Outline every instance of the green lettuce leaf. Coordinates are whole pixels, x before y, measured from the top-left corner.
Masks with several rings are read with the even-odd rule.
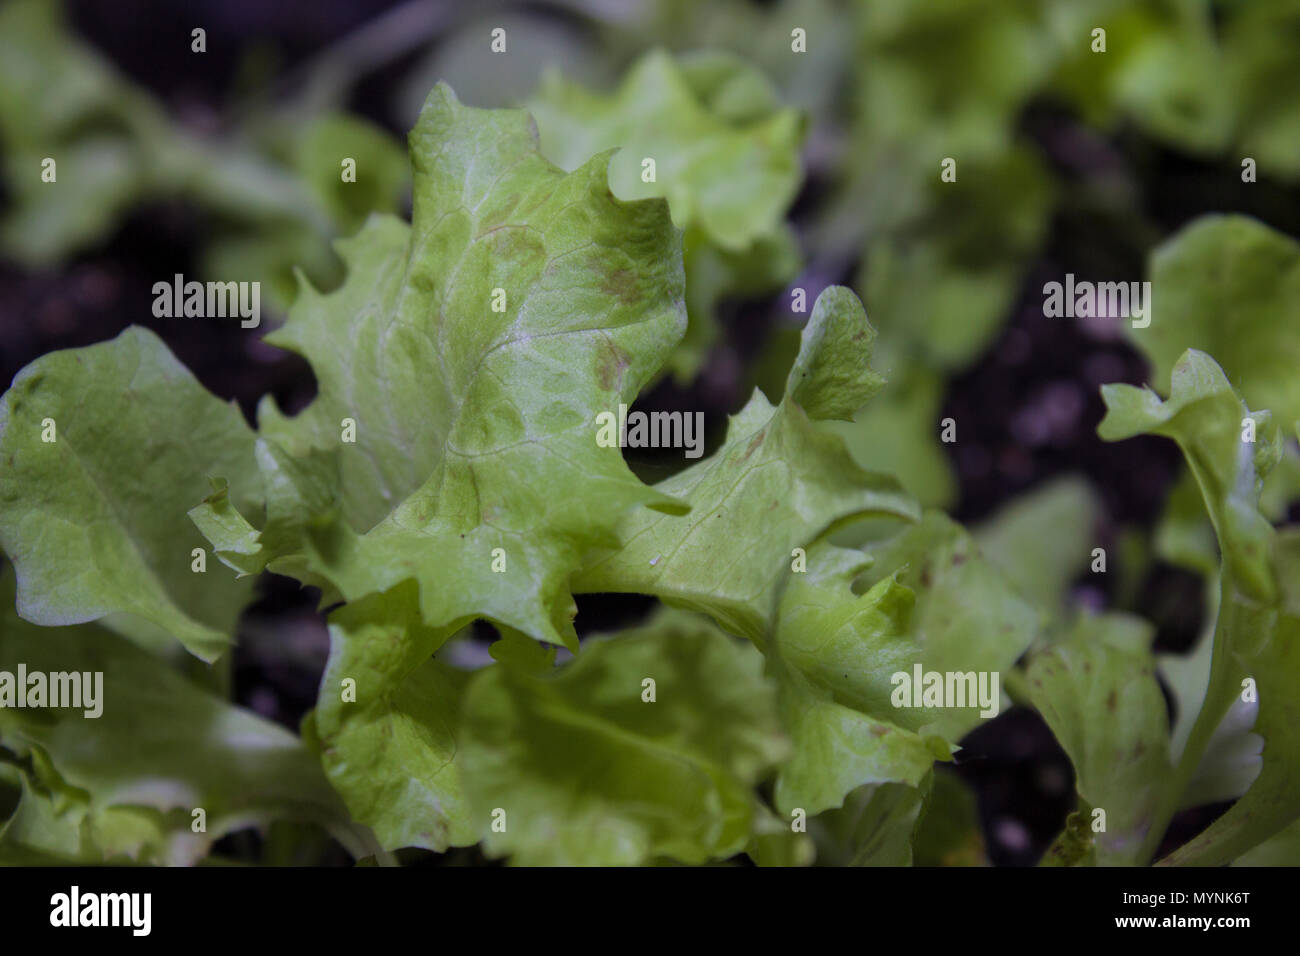
[[[863,785],[896,782],[918,787],[936,760],[949,760],[958,740],[983,719],[979,705],[947,708],[895,706],[896,673],[913,678],[917,665],[925,672],[999,672],[1009,669],[1035,639],[1039,617],[982,557],[969,535],[942,515],[930,512],[922,522],[866,553],[822,545],[808,551],[808,571],[788,576],[773,640],[766,645],[770,666],[781,687],[783,715],[795,744],[793,756],[778,774],[774,802],[784,812],[800,806],[810,814],[840,806],[847,793]],[[1000,711],[1001,697],[991,705]]]
[[[939,180],[938,157],[956,155],[948,151],[925,159],[922,212],[873,238],[865,245],[863,267],[857,281],[870,315],[879,319],[881,330],[900,353],[930,369],[953,371],[969,366],[990,345],[1005,322],[1031,260],[1043,241],[1054,196],[1052,185],[1040,161],[1029,150],[1013,149],[991,160],[959,162],[956,183]]]
[[[714,115],[734,124],[742,124],[767,118],[781,109],[781,95],[773,83],[763,71],[744,58],[732,52],[715,49],[704,49],[681,55],[677,60],[682,77],[698,102]]]
[[[1194,152],[1218,151],[1227,145],[1232,132],[1232,100],[1223,76],[1221,54],[1216,38],[1216,12],[1203,0],[1106,0],[1088,7],[1057,5],[1059,38],[1069,38],[1052,84],[1054,93],[1070,98],[1089,123],[1111,129],[1127,118],[1150,135]],[[1098,27],[1106,31],[1106,52],[1093,53],[1091,31]]]
[[[463,720],[463,775],[486,851],[521,865],[636,865],[664,857],[692,864],[728,857],[746,848],[758,813],[752,787],[788,750],[778,722],[773,688],[762,674],[762,657],[752,646],[724,635],[702,620],[674,611],[621,635],[587,640],[575,660],[550,672],[501,664],[477,672],[466,691]],[[646,679],[654,680],[654,701],[648,701]]]
[[[318,398],[301,415],[289,420],[271,410],[262,433],[296,459],[315,449],[321,468],[337,456],[340,507],[300,527],[298,550],[276,555],[328,582],[349,602],[415,578],[424,621],[447,634],[480,616],[558,644],[575,642],[568,579],[589,547],[616,544],[615,526],[625,513],[643,504],[680,511],[684,507],[635,480],[616,448],[597,444],[597,415],[631,401],[667,356],[684,325],[679,241],[663,201],[623,202],[611,195],[606,180],[607,153],[566,175],[540,156],[527,113],[467,109],[442,85],[432,92],[411,138],[415,205],[413,227],[379,216],[338,249],[350,268],[344,286],[326,296],[304,285],[287,324],[267,339],[308,358],[320,383]],[[345,418],[355,423],[355,442],[342,442]]]
[[[809,551],[807,572],[791,574],[782,597],[775,637],[766,646],[770,670],[780,686],[782,717],[794,742],[794,751],[777,776],[774,800],[784,814],[800,809],[812,816],[841,806],[848,794],[865,785],[901,782],[916,788],[926,777],[936,759],[950,759],[951,749],[941,738],[904,727],[889,702],[890,675],[917,647],[909,632],[916,595],[889,577],[863,595],[853,594],[852,583],[870,562],[862,552],[820,544]]]
[[[1292,529],[1278,535],[1278,562],[1285,591],[1284,599],[1267,614],[1248,615],[1240,610],[1240,623],[1232,619],[1216,635],[1216,641],[1226,640],[1226,667],[1216,659],[1215,670],[1231,676],[1225,679],[1212,671],[1207,701],[1211,714],[1227,709],[1219,702],[1226,696],[1234,705],[1241,695],[1241,674],[1255,679],[1259,710],[1252,729],[1263,741],[1260,772],[1242,798],[1208,828],[1161,862],[1170,865],[1220,865],[1232,861],[1300,820],[1300,702],[1294,690],[1300,685],[1300,573],[1300,532]],[[1217,690],[1226,684],[1228,693]]]
[[[619,528],[623,547],[604,551],[591,558],[574,584],[582,592],[633,592],[657,595],[670,604],[706,612],[732,633],[760,640],[772,616],[775,582],[791,568],[794,549],[804,548],[835,524],[872,514],[914,518],[918,510],[893,479],[863,471],[853,463],[839,439],[820,430],[816,419],[847,417],[881,386],[883,380],[868,368],[874,334],[858,299],[844,287],[832,287],[819,296],[803,335],[801,350],[789,375],[785,397],[774,407],[757,389],[744,409],[731,419],[724,444],[713,455],[655,486],[663,495],[688,501],[692,512],[683,517],[641,511],[630,513]],[[726,542],[726,560],[719,560],[718,542]]]
[[[957,773],[936,769],[931,787],[912,839],[913,866],[987,866],[988,862],[975,794]]]
[[[907,363],[899,372],[891,372],[889,387],[856,414],[853,422],[829,422],[826,428],[843,439],[855,462],[864,469],[882,471],[896,476],[903,487],[925,507],[943,508],[953,503],[958,492],[955,473],[939,439],[940,416],[945,390],[943,377],[918,363]]]
[[[895,783],[864,786],[850,794],[841,808],[821,815],[816,819],[813,831],[819,845],[818,865],[881,866],[911,866],[913,862],[912,838],[923,814],[933,779],[933,774],[927,774],[919,787]]]
[[[1233,861],[1232,866],[1253,866],[1286,867],[1300,866],[1300,822],[1299,820]]]
[[[340,265],[325,241],[332,235],[350,233],[370,211],[394,211],[409,173],[402,151],[383,130],[347,114],[321,111],[330,104],[308,96],[270,111],[260,104],[240,109],[234,135],[218,137],[194,130],[168,115],[164,105],[122,73],[65,23],[59,0],[15,0],[0,9],[0,137],[5,143],[4,169],[12,200],[0,221],[0,252],[29,265],[45,266],[104,241],[136,207],[153,202],[191,203],[211,219],[211,228],[198,255],[199,272],[207,277],[262,282],[263,306],[285,307],[292,299],[297,268],[321,282],[337,282]],[[344,157],[356,160],[356,181],[343,182],[340,173]],[[57,180],[44,182],[42,162],[47,157],[56,161]]]
[[[335,611],[329,618],[331,652],[313,719],[325,772],[356,820],[371,827],[381,846],[390,850],[412,846],[440,851],[477,842],[478,836],[463,788],[463,754],[459,745],[459,710],[470,675],[431,656],[441,642],[440,635],[421,621],[414,582],[408,581],[388,593],[372,595]]]
[[[1030,646],[1040,630],[1040,613],[1019,594],[1001,571],[983,555],[975,538],[941,513],[927,512],[922,521],[888,540],[872,545],[866,552],[875,560],[858,581],[857,587],[876,588],[889,580],[916,593],[916,601],[908,634],[911,647],[894,649],[898,656],[893,664],[880,660],[862,674],[849,676],[866,692],[862,682],[870,678],[873,707],[881,704],[881,693],[893,673],[910,669],[896,664],[922,665],[924,671],[1006,673]],[[901,709],[888,705],[898,724],[924,734],[937,734],[953,744],[983,720],[978,706],[944,708],[938,712],[928,707]]]
[[[1293,89],[1300,80],[1300,71],[1289,40],[1300,26],[1300,9],[1290,0],[1257,0],[1257,2],[1234,4],[1220,30],[1222,41],[1223,73],[1229,83],[1235,108],[1236,138],[1242,155],[1257,159],[1261,177],[1294,179],[1300,175],[1300,117],[1286,91]]]
[[[69,791],[61,781],[48,789],[36,774],[14,768],[20,780],[20,792],[17,807],[0,828],[0,864],[11,866],[33,866],[120,863],[149,859],[175,863],[193,861],[194,847],[181,832],[169,836],[156,812],[136,808],[108,807],[96,810],[84,799]],[[49,776],[53,771],[44,767],[40,775]]]
[[[1162,862],[1173,864],[1215,865],[1229,862],[1300,817],[1300,798],[1293,778],[1300,748],[1294,690],[1300,679],[1300,602],[1293,597],[1300,560],[1300,541],[1293,532],[1277,535],[1260,509],[1260,494],[1265,476],[1281,457],[1281,445],[1268,412],[1249,412],[1212,358],[1190,349],[1173,368],[1170,399],[1162,403],[1154,393],[1125,386],[1108,386],[1102,390],[1109,411],[1098,430],[1103,437],[1117,438],[1148,431],[1175,439],[1182,448],[1201,491],[1218,538],[1223,563],[1211,662],[1200,711],[1190,731],[1169,785],[1156,811],[1145,850],[1152,853],[1166,823],[1193,790],[1192,784],[1242,692],[1243,680],[1253,678],[1258,690],[1258,715],[1251,730],[1263,739],[1262,766],[1249,791],[1221,818]],[[1242,420],[1253,417],[1257,427],[1255,444],[1243,440]]]
[[[1279,334],[1279,330],[1300,325],[1300,243],[1249,217],[1212,215],[1200,217],[1153,252],[1150,262],[1153,308],[1151,326],[1127,332],[1153,365],[1153,383],[1165,394],[1173,368],[1188,346],[1214,356],[1250,407],[1270,409],[1285,427],[1300,420],[1300,379],[1294,372],[1300,365],[1300,336]]]
[[[545,76],[538,94],[527,105],[537,120],[543,154],[566,170],[576,169],[594,155],[619,148],[609,165],[610,186],[620,199],[666,198],[679,229],[700,228],[709,241],[730,252],[741,252],[757,240],[776,233],[802,179],[797,152],[803,135],[803,120],[795,110],[765,111],[758,120],[737,121],[734,109],[715,111],[701,101],[669,54],[655,50],[634,65],[617,91],[609,96],[588,92],[552,72]],[[655,159],[655,182],[643,182],[643,161]]]
[[[21,663],[27,672],[100,674],[93,708],[0,708],[0,745],[25,764],[22,802],[0,839],[6,849],[48,853],[66,862],[106,862],[120,856],[143,862],[189,865],[206,855],[213,842],[228,832],[282,818],[311,822],[330,830],[356,856],[367,854],[368,837],[351,823],[311,752],[295,736],[252,713],[221,700],[179,675],[156,657],[94,624],[52,630],[33,626],[12,612],[13,578],[7,570],[0,579],[0,670],[16,676]],[[206,812],[206,832],[194,832],[192,811],[200,807]]]
[[[1206,354],[1189,348],[1172,368],[1170,398],[1163,402],[1155,392],[1126,385],[1106,385],[1101,389],[1108,413],[1097,429],[1103,440],[1116,441],[1147,432],[1175,439],[1183,451],[1200,488],[1220,542],[1224,562],[1234,582],[1256,600],[1271,600],[1277,593],[1270,562],[1273,529],[1258,507],[1263,477],[1281,457],[1281,439],[1268,411],[1251,412],[1234,391],[1222,369]],[[1255,420],[1256,440],[1253,444],[1242,440],[1247,417]]]
[[[685,340],[669,359],[669,369],[683,384],[695,376],[720,333],[717,311],[724,298],[761,296],[779,289],[796,276],[801,262],[799,245],[783,218],[802,180],[798,152],[803,136],[803,120],[797,112],[783,108],[768,78],[736,56],[718,51],[704,51],[677,59],[656,50],[635,63],[618,90],[607,97],[586,91],[550,71],[529,106],[539,125],[543,154],[564,168],[574,169],[597,151],[619,148],[609,170],[611,187],[620,198],[662,197],[668,199],[674,222],[683,229],[689,326]],[[642,160],[655,159],[655,182],[643,182]]]
[[[191,552],[205,543],[185,516],[189,507],[203,496],[211,476],[229,479],[240,493],[239,507],[253,514],[259,508],[252,434],[238,408],[207,393],[152,332],[133,326],[108,343],[48,354],[18,373],[0,408],[0,548],[11,557],[18,576],[18,613],[31,622],[47,625],[79,624],[116,613],[132,615],[168,632],[197,656],[211,662],[228,646],[237,616],[249,595],[249,582],[234,581],[214,565],[196,574]],[[54,419],[54,442],[43,441],[46,419]]]
[[[1206,746],[1202,757],[1182,796],[1179,809],[1235,800],[1249,789],[1261,769],[1262,738],[1252,732],[1258,713],[1258,703],[1245,701],[1239,695],[1231,704]],[[1160,673],[1173,698],[1176,717],[1172,729],[1171,755],[1175,762],[1180,759],[1204,704],[1210,681],[1214,646],[1214,620],[1217,616],[1217,592],[1211,589],[1209,624],[1191,652],[1185,655],[1157,655]]]
[[[1070,636],[1033,656],[1026,669],[1030,698],[1074,764],[1082,824],[1090,833],[1097,865],[1135,865],[1148,862],[1142,856],[1161,790],[1170,777],[1169,737],[1164,698],[1155,676],[1155,663],[1149,647],[1155,631],[1141,619],[1118,615],[1079,618]],[[1105,831],[1092,830],[1098,809],[1105,812]]]

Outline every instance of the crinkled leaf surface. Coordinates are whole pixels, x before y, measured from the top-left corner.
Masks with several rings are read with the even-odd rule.
[[[0,865],[25,866],[120,863],[137,860],[177,863],[191,862],[206,845],[206,837],[191,838],[186,830],[176,827],[168,834],[161,815],[155,811],[136,808],[108,807],[97,810],[60,780],[50,789],[43,781],[56,774],[46,765],[38,772],[29,773],[13,768],[20,778],[18,805],[0,829]]]
[[[369,596],[335,611],[330,618],[331,652],[313,719],[327,776],[347,803],[354,818],[370,826],[385,849],[418,846],[438,851],[477,842],[478,836],[469,813],[462,783],[462,755],[458,744],[459,708],[469,674],[430,656],[440,643],[439,634],[421,621],[414,582],[408,581],[389,592]]]
[[[1001,571],[983,556],[974,537],[940,513],[927,512],[923,520],[890,539],[870,547],[867,553],[875,560],[858,582],[859,587],[876,588],[888,579],[914,592],[916,601],[908,631],[913,647],[899,653],[898,663],[921,664],[924,671],[1002,673],[1009,670],[1037,636],[1040,624],[1039,612],[1022,598]],[[954,744],[982,720],[979,706],[953,707],[936,712],[933,708],[895,708],[880,692],[890,687],[889,676],[911,667],[876,666],[869,692],[876,705],[885,702],[899,725],[942,736]]]
[[[364,838],[353,826],[311,752],[292,734],[201,689],[125,639],[92,624],[52,630],[25,623],[11,611],[12,580],[7,571],[0,582],[0,670],[15,674],[22,663],[30,673],[87,672],[102,674],[101,715],[84,717],[85,709],[0,707],[0,744],[22,758],[30,758],[39,777],[27,776],[17,833],[7,829],[3,839],[75,859],[102,861],[120,853],[159,863],[192,863],[206,853],[212,842],[233,830],[282,818],[311,821],[330,829],[358,855]],[[191,811],[205,809],[207,833],[193,834]]]
[[[762,657],[752,646],[720,633],[705,621],[672,611],[638,629],[613,637],[587,640],[574,661],[548,672],[502,664],[477,672],[466,691],[462,761],[476,823],[489,853],[525,865],[633,865],[665,857],[692,864],[725,857],[746,848],[757,811],[751,789],[763,773],[786,754],[787,744],[778,724],[773,688],[762,676]],[[655,700],[643,700],[646,678],[654,680]],[[495,810],[504,811],[505,829],[491,828]]]
[[[801,260],[799,245],[783,218],[802,178],[798,155],[804,125],[796,112],[780,107],[776,93],[762,73],[734,55],[709,50],[676,60],[661,51],[649,54],[631,69],[619,90],[608,97],[586,91],[551,72],[529,106],[539,124],[543,153],[568,170],[600,150],[620,148],[610,167],[611,186],[620,198],[666,197],[676,224],[683,228],[689,324],[687,336],[669,360],[669,367],[679,382],[690,381],[700,369],[719,332],[717,309],[723,298],[763,295],[774,291],[796,276]],[[655,182],[643,182],[641,163],[646,157],[656,160]]]
[[[775,638],[767,647],[770,670],[780,686],[782,716],[795,743],[791,758],[779,769],[774,802],[784,814],[799,808],[811,815],[841,806],[847,794],[863,785],[896,782],[918,787],[937,759],[949,759],[952,750],[942,738],[905,727],[888,701],[890,675],[918,656],[915,640],[909,633],[916,594],[889,577],[863,595],[854,595],[851,584],[870,562],[861,552],[822,544],[808,551],[808,571],[791,574],[782,597]]]
[[[415,208],[413,226],[379,216],[339,248],[350,272],[342,288],[326,296],[304,286],[286,325],[269,339],[306,356],[321,383],[317,400],[297,419],[275,418],[271,438],[298,456],[307,448],[338,452],[342,519],[310,527],[297,559],[351,601],[416,578],[425,622],[450,631],[479,615],[556,643],[574,640],[567,580],[588,547],[615,544],[614,525],[627,511],[643,504],[682,509],[634,479],[616,448],[598,447],[596,415],[630,401],[661,364],[684,327],[679,239],[662,201],[622,202],[606,186],[606,154],[568,175],[541,158],[527,113],[467,109],[444,85],[433,90],[411,137]],[[343,419],[355,422],[356,443],[341,443]]]
[[[1034,656],[1027,669],[1030,698],[1072,761],[1085,822],[1092,824],[1092,811],[1105,810],[1106,831],[1093,834],[1097,865],[1135,865],[1148,862],[1141,857],[1161,788],[1170,777],[1169,737],[1164,698],[1155,676],[1155,663],[1149,649],[1154,631],[1140,619],[1116,615],[1080,619],[1070,636]]]
[[[81,623],[119,612],[135,615],[167,631],[198,656],[211,661],[225,649],[249,588],[214,566],[199,574],[191,570],[192,550],[205,544],[185,514],[209,489],[209,477],[228,478],[235,486],[240,508],[253,513],[258,505],[252,433],[236,406],[222,402],[202,388],[153,333],[133,326],[108,343],[45,355],[19,373],[0,407],[0,547],[11,557],[17,573],[19,614],[36,624],[57,625]],[[54,419],[55,442],[42,441],[45,419]]]
[[[840,805],[846,794],[862,784],[899,782],[917,787],[936,759],[949,760],[954,744],[981,720],[979,704],[947,708],[894,706],[895,674],[904,673],[912,680],[917,665],[925,672],[1001,672],[1011,667],[1036,636],[1039,616],[982,557],[969,535],[943,516],[932,512],[921,522],[867,553],[821,545],[808,552],[808,571],[789,575],[769,659],[782,688],[782,709],[795,742],[794,754],[777,779],[776,804],[782,811],[801,805],[811,813]]]
[[[661,493],[690,502],[692,512],[682,517],[644,512],[630,514],[620,527],[624,547],[595,556],[576,580],[580,591],[638,592],[658,595],[669,603],[706,612],[731,632],[759,640],[771,616],[775,583],[791,566],[793,548],[805,547],[834,524],[870,514],[915,518],[917,507],[892,478],[864,471],[854,464],[838,438],[819,429],[816,417],[841,417],[862,404],[882,383],[867,365],[873,332],[856,297],[844,287],[832,287],[818,297],[782,401],[774,407],[757,389],[744,409],[731,419],[725,443],[712,456],[655,486]]]
[[[675,224],[684,229],[698,224],[710,241],[727,250],[740,253],[756,240],[776,233],[801,181],[798,153],[804,122],[795,110],[778,110],[755,120],[738,121],[730,107],[718,112],[701,102],[669,54],[656,50],[636,63],[616,92],[608,96],[590,92],[563,80],[557,72],[548,74],[528,107],[537,119],[544,155],[566,169],[575,169],[597,153],[620,148],[610,164],[610,181],[615,194],[624,199],[663,197],[668,200]],[[655,160],[655,182],[643,182],[643,159]]]

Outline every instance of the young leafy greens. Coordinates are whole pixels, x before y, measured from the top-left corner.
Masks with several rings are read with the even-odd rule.
[[[962,176],[984,175],[1014,202],[928,196],[931,184],[885,176],[895,149],[922,150],[897,90],[928,112],[925,37],[962,13],[941,3],[930,21],[860,14],[858,46],[879,56],[880,71],[854,88],[855,139],[880,181],[838,184],[884,208],[889,234],[850,237],[873,250],[864,286],[882,335],[852,289],[827,285],[768,391],[755,387],[710,455],[651,485],[596,437],[596,416],[630,404],[666,373],[689,382],[717,338],[719,302],[779,290],[799,272],[801,248],[785,217],[799,189],[806,123],[756,70],[732,55],[645,55],[609,96],[550,75],[524,110],[469,108],[443,83],[431,92],[410,135],[411,223],[390,211],[404,173],[370,140],[383,185],[358,231],[334,245],[346,274],[334,289],[298,274],[287,321],[264,340],[307,360],[320,387],[309,407],[290,417],[267,395],[254,427],[203,388],[154,333],[133,327],[107,343],[45,355],[20,372],[0,404],[0,667],[104,673],[103,719],[0,707],[0,861],[196,863],[235,830],[287,822],[321,828],[358,860],[471,846],[517,864],[702,864],[746,855],[757,864],[978,862],[971,798],[944,770],[972,729],[1013,702],[1037,710],[1073,764],[1078,804],[1045,864],[1151,864],[1178,809],[1234,799],[1232,809],[1162,862],[1210,865],[1286,855],[1300,815],[1300,533],[1275,527],[1299,472],[1284,442],[1300,419],[1295,338],[1276,335],[1299,291],[1297,244],[1250,219],[1206,216],[1159,249],[1150,265],[1160,316],[1132,339],[1153,363],[1155,390],[1106,385],[1103,439],[1159,435],[1177,441],[1188,463],[1157,535],[1157,547],[1204,575],[1218,611],[1213,631],[1188,659],[1155,655],[1151,625],[1129,614],[1067,612],[1066,592],[1087,563],[1097,502],[1080,482],[1056,481],[969,531],[937,509],[955,490],[932,434],[944,382],[988,346],[1045,228],[1052,191],[1035,161],[1008,146],[1017,110],[1038,86],[1079,96],[1072,58],[1035,42],[1040,25],[1019,13],[991,14],[958,53],[1002,67],[949,104],[972,157]],[[296,736],[224,699],[236,624],[264,570],[320,590],[331,646],[315,705]],[[114,116],[114,148],[187,151],[125,87],[107,83],[93,109]],[[578,641],[575,594],[649,595],[662,605],[639,625]],[[919,673],[1004,675],[989,701],[899,701],[896,676]],[[359,222],[359,209],[326,190],[310,201],[310,241]],[[1121,109],[1166,138],[1191,134],[1163,100],[1124,95]],[[1261,134],[1250,122],[1233,131],[1195,76],[1163,78],[1224,124],[1205,149]],[[0,99],[0,129],[26,149],[70,131],[54,117],[35,133]],[[495,630],[490,663],[470,670],[452,652],[478,621]],[[67,58],[36,7],[23,3],[2,15]],[[105,223],[71,220],[33,254],[74,246]],[[1123,93],[1144,61],[1118,57],[1106,82]],[[1160,24],[1185,44],[1203,42],[1197,21]],[[812,243],[833,251],[846,241],[826,222]],[[184,191],[195,183],[161,175],[151,188]],[[325,117],[313,136],[351,136]],[[1242,13],[1230,34],[1260,28]],[[1171,725],[1160,679],[1176,701]],[[935,217],[959,224],[936,236]]]

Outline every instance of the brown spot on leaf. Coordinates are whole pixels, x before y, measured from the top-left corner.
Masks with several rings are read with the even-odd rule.
[[[1115,712],[1117,705],[1117,695],[1116,691],[1112,689],[1107,697],[1106,704],[1107,710],[1112,713]]]
[[[610,391],[615,389],[621,384],[623,373],[629,366],[629,355],[608,338],[601,338],[595,357],[595,371],[602,390]]]
[[[748,459],[752,454],[762,443],[765,437],[765,429],[756,434],[747,447],[740,460],[742,462]]]
[[[601,286],[601,292],[606,295],[612,296],[627,304],[633,303],[636,297],[637,286],[635,272],[625,269],[620,269],[604,275]]]

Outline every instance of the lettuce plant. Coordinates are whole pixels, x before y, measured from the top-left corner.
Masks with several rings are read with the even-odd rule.
[[[699,864],[745,856],[761,864],[970,860],[968,837],[945,835],[937,822],[971,815],[937,765],[954,760],[966,735],[1009,701],[931,699],[921,674],[1003,674],[1008,698],[1038,710],[1074,764],[1079,806],[1044,862],[1070,865],[1154,862],[1172,815],[1189,801],[1236,800],[1234,807],[1168,861],[1211,864],[1276,853],[1297,824],[1300,538],[1273,526],[1260,497],[1283,454],[1278,421],[1246,403],[1202,345],[1254,370],[1241,392],[1293,422],[1292,384],[1215,340],[1212,298],[1193,296],[1166,393],[1109,385],[1102,436],[1165,435],[1183,448],[1195,487],[1219,546],[1217,621],[1207,654],[1171,669],[1153,655],[1151,628],[1129,615],[1067,615],[1060,599],[1088,553],[1090,496],[1067,481],[972,531],[921,505],[895,478],[859,466],[843,439],[843,424],[890,386],[873,364],[877,333],[852,290],[830,285],[815,300],[779,395],[755,390],[709,456],[650,486],[595,437],[597,416],[631,402],[680,357],[700,256],[742,256],[782,239],[784,211],[796,187],[800,122],[746,87],[718,83],[731,69],[651,55],[608,101],[552,80],[528,112],[467,108],[442,84],[431,93],[411,134],[412,220],[379,212],[336,248],[347,277],[328,292],[302,278],[286,323],[265,340],[308,360],[320,386],[313,403],[292,417],[265,398],[254,427],[200,386],[154,334],[134,327],[108,343],[44,356],[18,374],[0,406],[0,548],[8,558],[0,665],[104,673],[104,719],[0,707],[0,786],[15,796],[0,848],[5,860],[195,862],[236,829],[290,823],[324,828],[355,858],[391,862],[397,850],[471,847],[518,864]],[[320,590],[331,644],[315,707],[294,736],[223,699],[221,673],[253,576],[266,570]],[[578,639],[575,594],[649,594],[662,605],[636,628]],[[1209,272],[1225,301],[1267,266],[1272,299],[1247,299],[1242,320],[1255,335],[1292,281],[1290,249],[1242,257],[1249,274]],[[495,629],[489,665],[467,669],[452,652],[479,620]],[[640,129],[663,129],[662,187],[641,177]],[[1196,272],[1204,237],[1189,231],[1156,264]],[[1231,220],[1216,241],[1274,250],[1281,241]],[[1171,728],[1157,676],[1162,665],[1180,708]],[[918,675],[916,694],[899,694],[899,676]]]

